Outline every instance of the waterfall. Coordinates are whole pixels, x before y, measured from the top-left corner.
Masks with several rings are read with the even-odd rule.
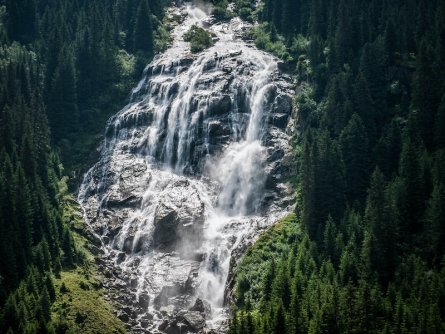
[[[293,86],[289,78],[279,72],[275,57],[257,49],[241,38],[247,25],[237,17],[226,23],[215,23],[206,11],[188,3],[170,11],[184,18],[172,32],[174,41],[170,48],[153,60],[144,71],[143,78],[132,92],[130,103],[108,121],[100,159],[86,174],[79,192],[79,200],[84,209],[87,224],[102,240],[106,267],[115,269],[106,286],[116,291],[120,303],[132,306],[126,309],[134,332],[161,332],[168,328],[188,326],[200,328],[223,328],[227,314],[224,299],[231,263],[260,233],[288,211],[293,200],[288,178],[292,175],[290,137],[286,127],[293,114],[291,98]],[[216,34],[216,45],[196,55],[190,53],[188,45],[181,36],[193,25],[200,25]]]

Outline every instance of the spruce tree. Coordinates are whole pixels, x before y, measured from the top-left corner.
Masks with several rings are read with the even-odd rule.
[[[429,258],[434,265],[439,265],[445,252],[445,210],[444,206],[445,200],[445,187],[441,184],[436,184],[429,200],[425,216],[425,229],[426,233],[425,237],[429,242],[429,246],[430,250],[429,254]]]
[[[78,131],[79,118],[77,96],[77,82],[73,54],[70,49],[65,48],[60,51],[58,63],[59,63],[52,80],[50,96],[48,99],[48,116],[53,130],[52,133],[54,138],[57,142]]]
[[[397,44],[398,40],[396,34],[394,24],[392,20],[393,19],[389,19],[387,23],[384,35],[384,40],[385,48],[388,58],[387,60],[389,65],[391,66],[395,64],[395,60],[397,48],[398,48]]]
[[[62,249],[64,253],[64,262],[66,266],[71,267],[74,263],[74,259],[75,255],[74,250],[74,245],[70,232],[68,228],[65,228],[63,235]]]
[[[340,136],[340,142],[343,160],[345,164],[346,188],[346,195],[351,206],[356,201],[361,204],[366,195],[366,190],[368,183],[370,161],[369,156],[370,152],[366,129],[361,118],[355,113],[351,118],[348,124],[343,130]]]
[[[139,51],[144,53],[148,56],[152,56],[154,51],[153,40],[153,30],[151,16],[150,11],[147,0],[141,0],[139,6],[137,10],[135,22],[134,33],[134,50]]]
[[[283,34],[288,38],[295,36],[299,32],[300,24],[299,16],[300,12],[299,10],[300,6],[300,0],[283,0],[283,9],[282,26]]]
[[[46,286],[43,286],[40,297],[40,305],[45,322],[47,322],[50,320],[51,316],[51,302],[49,294],[47,290]]]
[[[276,1],[274,0],[265,0],[262,14],[262,19],[267,22],[271,22],[273,19],[274,8],[275,6]]]
[[[445,149],[445,97],[445,93],[442,98],[442,100],[437,111],[434,124],[434,135],[435,145],[436,149]]]
[[[287,333],[286,328],[287,330],[286,323],[286,319],[285,310],[282,303],[278,302],[273,312],[272,327],[272,332],[275,333],[280,333],[285,334]]]
[[[283,30],[282,24],[283,22],[283,2],[281,1],[275,1],[275,3],[273,7],[273,15],[272,19],[273,25],[277,30],[278,32],[282,32]]]
[[[431,124],[433,124],[434,120],[440,100],[439,90],[441,87],[440,79],[438,79],[432,65],[433,53],[431,46],[427,40],[423,39],[420,45],[419,55],[417,57],[416,71],[413,86],[413,105],[415,109],[415,115],[418,128],[422,139],[427,148],[430,149],[433,147],[433,136],[431,136]]]
[[[417,145],[413,141],[413,139],[405,137],[400,159],[400,175],[403,179],[405,190],[403,195],[404,197],[404,209],[402,223],[404,224],[402,228],[403,233],[407,233],[402,237],[406,240],[410,240],[413,233],[416,233],[420,231],[420,220],[419,220],[424,208],[424,201],[422,201],[424,194],[424,184],[422,166],[420,159],[421,152]]]

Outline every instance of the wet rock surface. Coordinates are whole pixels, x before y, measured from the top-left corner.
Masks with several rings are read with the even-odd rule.
[[[170,49],[156,58],[145,70],[143,78],[132,94],[132,102],[108,121],[100,160],[86,175],[79,196],[87,222],[97,241],[95,251],[98,263],[106,279],[107,298],[118,306],[117,316],[126,323],[131,333],[189,333],[224,332],[227,326],[227,310],[223,303],[229,299],[237,263],[248,246],[254,242],[258,235],[291,209],[293,192],[289,182],[293,173],[290,124],[296,116],[292,103],[293,85],[289,77],[280,73],[276,59],[239,39],[246,27],[239,19],[217,24],[198,8],[184,7],[173,9],[185,19],[172,33],[175,41]],[[181,35],[193,24],[206,25],[219,37],[217,44],[201,54],[191,54]]]
[[[181,238],[190,239],[199,237],[200,231],[204,222],[204,216],[205,210],[204,205],[197,190],[193,188],[187,180],[180,180],[166,187],[162,194],[160,195],[159,202],[155,210],[154,217],[154,235],[153,233],[154,246],[159,249],[168,249]]]

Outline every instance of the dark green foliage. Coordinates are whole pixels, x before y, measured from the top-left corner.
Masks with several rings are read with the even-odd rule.
[[[66,266],[71,267],[75,262],[75,256],[74,245],[70,231],[66,228],[63,234],[62,244],[63,256],[63,261]]]
[[[51,332],[50,323],[51,305],[55,298],[55,293],[51,274],[61,253],[60,247],[62,222],[61,217],[62,207],[58,197],[61,172],[59,162],[49,146],[49,132],[42,98],[41,73],[35,55],[17,43],[10,46],[3,45],[0,52],[0,140],[0,228],[2,232],[0,236],[0,307],[0,332],[31,333],[37,332],[44,333]]]
[[[346,185],[345,192],[349,203],[353,203],[357,201],[362,204],[368,183],[370,161],[369,157],[370,153],[367,131],[361,118],[355,113],[341,133],[340,138],[340,142],[343,160],[345,164],[345,169]]]
[[[12,40],[17,40],[26,43],[31,42],[35,38],[38,33],[37,24],[37,9],[36,0],[6,0],[6,7],[8,14],[7,27],[8,25],[9,38]]]
[[[445,149],[445,131],[442,129],[445,129],[445,94],[443,97],[440,105],[437,112],[436,117],[434,124],[435,145],[439,148],[441,149]]]
[[[436,184],[427,205],[424,219],[425,229],[425,240],[428,243],[425,250],[427,252],[429,260],[436,265],[440,265],[443,258],[443,254],[445,253],[445,210],[444,206],[445,198],[445,192],[444,185],[441,183],[437,185]]]
[[[355,249],[353,241],[344,248],[341,263],[336,265],[326,258],[326,252],[318,253],[316,243],[301,235],[297,239],[289,243],[283,254],[281,240],[274,235],[275,240],[280,240],[275,248],[268,254],[268,258],[287,257],[292,265],[287,264],[287,278],[280,274],[272,276],[271,285],[277,287],[290,282],[290,296],[275,289],[269,298],[262,294],[262,299],[250,305],[237,305],[235,315],[231,322],[230,333],[364,333],[379,333],[385,330],[391,333],[400,333],[402,326],[408,334],[417,329],[436,332],[441,332],[445,324],[441,318],[440,301],[444,296],[445,277],[443,270],[438,272],[427,272],[426,265],[419,257],[413,256],[402,260],[389,286],[383,286],[376,282],[372,268],[367,266],[373,253],[371,233],[361,231],[359,235],[345,225],[345,229],[336,233],[343,234],[351,240],[363,240],[362,249]],[[255,246],[247,255],[249,268],[261,267],[263,263],[261,256],[263,246]],[[269,269],[257,272],[256,280],[269,281],[274,261],[268,260]],[[252,285],[244,294],[249,295],[255,290]],[[246,272],[246,263],[242,263],[240,270]],[[286,300],[290,297],[290,305],[285,307]],[[260,293],[264,293],[265,284]],[[258,243],[264,245],[264,240]],[[242,282],[237,279],[238,284]]]
[[[218,1],[213,1],[214,5],[212,12],[212,14],[217,20],[221,20],[224,21],[229,19],[233,16],[232,15],[228,10],[229,2],[228,0],[216,0]]]
[[[54,139],[58,142],[68,133],[72,133],[77,131],[79,126],[79,116],[77,96],[77,83],[74,64],[73,54],[71,50],[62,49],[58,58],[58,65],[53,75],[51,83],[51,91],[50,91],[47,104],[48,108],[48,117],[53,129],[52,132]]]
[[[289,37],[293,36],[296,32],[300,25],[299,15],[301,15],[300,10],[300,1],[296,0],[284,0],[283,3],[283,11],[282,24],[283,32],[285,36]]]
[[[438,78],[437,73],[434,68],[434,51],[432,47],[425,38],[423,39],[420,45],[417,57],[416,71],[413,83],[413,106],[415,109],[416,125],[424,143],[429,149],[433,148],[433,142],[434,138],[431,134],[431,126],[435,120],[435,116],[440,102],[440,90],[443,84],[443,78]]]
[[[340,219],[343,211],[344,199],[344,186],[345,186],[343,165],[341,163],[341,153],[337,142],[330,139],[329,134],[326,132],[322,134],[315,133],[316,140],[311,143],[308,140],[304,145],[304,155],[302,158],[302,189],[304,196],[303,200],[304,212],[304,216],[303,220],[306,228],[312,237],[320,236],[322,232],[322,227],[319,222],[325,222],[330,214],[335,219]]]
[[[135,22],[134,33],[134,48],[135,52],[140,51],[147,54],[148,56],[152,56],[154,51],[153,42],[153,31],[150,10],[148,4],[148,0],[141,0],[139,6],[137,10]]]
[[[289,62],[302,88],[297,100],[302,132],[296,143],[298,174],[296,187],[299,193],[296,212],[303,229],[297,241],[290,242],[279,236],[273,237],[275,249],[267,255],[268,268],[262,268],[260,248],[254,245],[240,265],[237,291],[242,287],[244,301],[240,303],[236,294],[235,318],[230,327],[241,333],[244,319],[251,315],[255,333],[439,333],[445,330],[444,298],[445,294],[445,223],[444,219],[445,197],[444,187],[445,169],[444,47],[445,5],[443,1],[410,0],[404,1],[299,0],[293,1],[264,0],[258,18],[262,21],[261,34],[254,30],[255,43]],[[271,40],[283,41],[284,51],[271,48]],[[252,278],[250,270],[260,277]],[[286,294],[290,285],[291,299]],[[261,267],[261,271],[254,271],[255,266]]]

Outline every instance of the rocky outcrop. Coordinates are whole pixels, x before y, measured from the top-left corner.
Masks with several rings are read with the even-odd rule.
[[[204,205],[197,190],[196,191],[186,179],[182,179],[166,187],[159,199],[154,215],[154,232],[153,236],[154,242],[154,246],[159,249],[168,249],[182,238],[189,240],[199,238],[199,234],[201,233],[205,210]]]
[[[157,328],[167,334],[175,334],[194,333],[198,333],[205,328],[205,319],[201,313],[196,311],[181,311],[170,321],[163,323]]]
[[[293,84],[290,78],[280,72],[276,59],[239,39],[246,27],[240,19],[234,19],[223,24],[215,23],[203,13],[188,9],[188,16],[183,6],[181,14],[185,21],[173,31],[174,43],[164,54],[157,56],[144,72],[144,77],[133,91],[131,103],[108,121],[100,161],[87,173],[79,195],[86,219],[97,241],[94,251],[98,257],[98,263],[106,278],[107,298],[118,304],[118,317],[125,322],[132,333],[197,333],[209,330],[205,322],[220,313],[223,321],[214,326],[225,329],[227,315],[222,307],[225,297],[230,298],[233,274],[246,247],[254,242],[258,235],[291,207],[293,192],[289,182],[294,171],[288,124],[296,117],[292,101]],[[215,46],[197,55],[191,54],[181,34],[196,22],[207,25],[218,37]]]

